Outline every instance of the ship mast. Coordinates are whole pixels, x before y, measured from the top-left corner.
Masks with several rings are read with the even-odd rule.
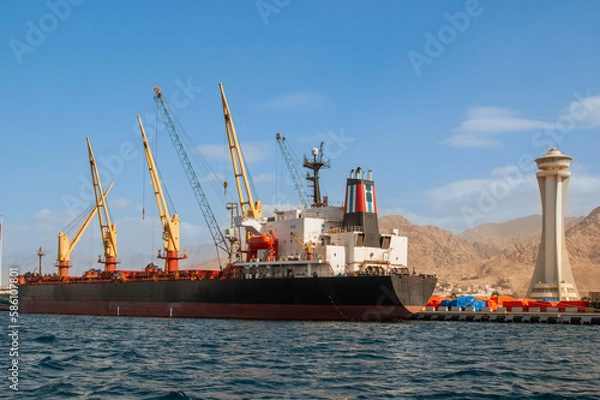
[[[319,170],[322,168],[330,168],[330,160],[323,161],[324,152],[323,154],[323,146],[324,142],[321,142],[319,148],[312,148],[312,154],[313,158],[311,161],[308,157],[304,156],[304,160],[303,167],[304,167],[313,171],[312,177],[308,172],[306,178],[312,184],[313,192],[313,200],[312,207],[323,207],[323,204],[321,196],[319,181]]]

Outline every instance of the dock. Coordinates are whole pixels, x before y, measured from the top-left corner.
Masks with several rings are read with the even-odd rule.
[[[412,320],[431,321],[453,321],[476,322],[517,323],[536,323],[559,324],[588,325],[600,325],[600,313],[596,312],[592,313],[586,312],[543,312],[487,311],[461,311],[457,310],[445,311],[422,311],[413,315]]]

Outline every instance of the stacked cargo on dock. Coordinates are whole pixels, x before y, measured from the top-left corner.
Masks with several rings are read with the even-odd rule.
[[[432,296],[431,297],[426,305],[426,307],[431,308],[435,310],[437,310],[439,306],[440,306],[442,301],[447,300],[452,300],[452,297],[440,296],[434,296],[436,295]]]
[[[477,298],[473,296],[463,296],[455,298],[448,298],[431,300],[427,305],[431,307],[435,307],[436,310],[444,310],[463,311],[467,310],[472,311],[480,311],[484,308],[488,306],[487,302],[481,298]]]
[[[590,312],[590,302],[581,300],[561,301],[552,298],[544,299],[535,299],[529,298],[517,299],[507,296],[493,296],[489,298],[469,296],[453,297],[432,296],[426,305],[426,311],[480,311],[489,312],[493,311],[524,312]]]
[[[572,300],[566,301],[562,300],[557,305],[559,311],[564,312],[585,312],[588,307],[590,307],[590,302],[582,300]]]
[[[528,307],[531,312],[536,311],[545,312],[549,310],[547,309],[553,309],[557,307],[558,302],[554,301],[547,300],[543,301],[537,300],[533,300],[528,303]]]

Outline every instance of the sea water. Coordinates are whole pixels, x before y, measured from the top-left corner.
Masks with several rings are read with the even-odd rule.
[[[237,399],[241,398],[312,399],[529,399],[600,399],[600,326],[532,324],[447,322],[368,323],[261,321],[36,315],[20,315],[18,342],[18,392],[12,389],[10,365],[16,357],[8,355],[12,344],[8,324],[0,344],[5,366],[0,393],[0,399]]]

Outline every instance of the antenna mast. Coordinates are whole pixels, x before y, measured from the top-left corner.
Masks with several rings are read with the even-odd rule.
[[[313,191],[313,202],[312,207],[323,207],[323,204],[320,191],[319,178],[318,172],[322,168],[330,168],[330,160],[323,161],[323,146],[324,142],[321,142],[319,148],[313,148],[312,153],[313,159],[311,160],[305,156],[304,157],[303,167],[304,167],[313,171],[312,177],[308,172],[306,179],[312,183]]]

